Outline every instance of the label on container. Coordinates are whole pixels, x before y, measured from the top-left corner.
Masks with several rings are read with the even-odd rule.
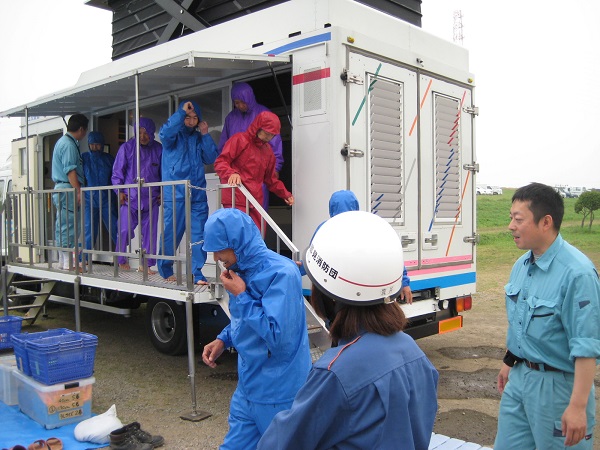
[[[82,408],[74,410],[66,411],[59,413],[59,420],[64,420],[69,419],[83,415],[83,410]]]
[[[73,391],[75,392],[66,393],[61,395],[55,399],[54,403],[48,406],[48,414],[53,414],[59,411],[63,411],[81,407],[82,406],[81,395],[80,391]]]

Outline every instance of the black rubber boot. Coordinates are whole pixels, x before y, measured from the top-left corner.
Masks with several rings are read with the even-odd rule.
[[[136,437],[132,429],[125,426],[110,433],[110,450],[151,450],[154,448],[152,444],[140,442]]]

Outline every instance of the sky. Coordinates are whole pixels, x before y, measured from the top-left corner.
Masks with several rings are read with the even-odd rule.
[[[454,11],[462,11],[463,46],[469,50],[470,68],[475,80],[474,102],[481,112],[476,120],[476,159],[480,166],[476,183],[516,187],[535,181],[553,185],[600,187],[600,85],[600,1],[594,0],[422,0],[422,28],[449,41],[453,41]],[[111,13],[85,5],[83,0],[2,0],[0,6],[0,112],[75,84],[81,72],[109,62],[111,55]],[[10,141],[19,136],[18,119],[0,119],[0,166],[10,153]]]

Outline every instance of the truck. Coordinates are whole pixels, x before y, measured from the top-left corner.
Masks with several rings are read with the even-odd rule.
[[[175,39],[126,54],[120,53],[112,62],[82,73],[75,85],[0,113],[4,117],[22,117],[22,133],[13,143],[13,201],[14,238],[8,242],[9,255],[3,274],[6,287],[16,275],[30,279],[29,289],[36,294],[36,311],[26,313],[34,320],[46,299],[110,311],[127,315],[132,307],[145,303],[148,333],[157,350],[173,355],[187,351],[193,387],[194,348],[206,333],[212,339],[227,320],[227,294],[218,281],[218,268],[209,256],[204,271],[211,282],[209,287],[194,286],[187,270],[192,243],[185,237],[175,261],[178,283],[170,283],[144,272],[121,273],[106,235],[97,248],[85,250],[95,261],[79,274],[53,269],[53,220],[51,166],[53,146],[65,131],[65,118],[77,112],[90,117],[90,129],[104,133],[107,151],[115,155],[120,144],[132,136],[132,125],[140,116],[152,118],[159,128],[182,100],[196,100],[216,142],[226,115],[231,110],[230,89],[234,82],[243,81],[252,85],[257,99],[281,118],[285,165],[279,176],[297,200],[292,208],[272,197],[268,213],[263,211],[267,246],[294,259],[301,259],[316,227],[328,217],[328,199],[336,190],[347,189],[354,191],[362,209],[385,218],[401,238],[414,302],[401,305],[409,321],[407,332],[416,338],[462,329],[463,311],[471,309],[476,283],[476,182],[475,121],[479,111],[474,102],[474,77],[469,71],[467,50],[428,33],[390,13],[374,8],[373,2],[348,0],[292,0],[242,14]],[[215,173],[206,168],[210,212],[219,209],[222,186]],[[134,239],[128,253],[132,267],[145,265],[146,256]],[[321,320],[309,313],[309,327],[325,328]],[[132,188],[143,189],[151,186],[140,179]],[[77,243],[70,263],[78,266]],[[190,19],[183,5],[180,20]],[[91,5],[106,7],[106,2],[96,1]],[[303,280],[306,293],[310,288],[309,280]],[[186,189],[196,188],[183,181]]]

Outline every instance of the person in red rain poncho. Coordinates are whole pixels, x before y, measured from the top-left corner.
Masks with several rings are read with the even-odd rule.
[[[269,190],[281,198],[290,206],[294,204],[294,198],[281,181],[275,176],[275,166],[276,160],[269,142],[276,135],[280,134],[280,121],[276,115],[268,111],[263,111],[255,118],[246,131],[235,134],[228,140],[220,154],[215,161],[214,166],[222,184],[233,186],[243,184],[261,205],[263,201],[262,183],[266,185]],[[224,189],[222,195],[222,203],[225,208],[232,208],[232,189]],[[246,213],[246,199],[238,190],[235,195],[235,207]],[[260,215],[251,204],[249,213],[257,227],[261,230]]]

